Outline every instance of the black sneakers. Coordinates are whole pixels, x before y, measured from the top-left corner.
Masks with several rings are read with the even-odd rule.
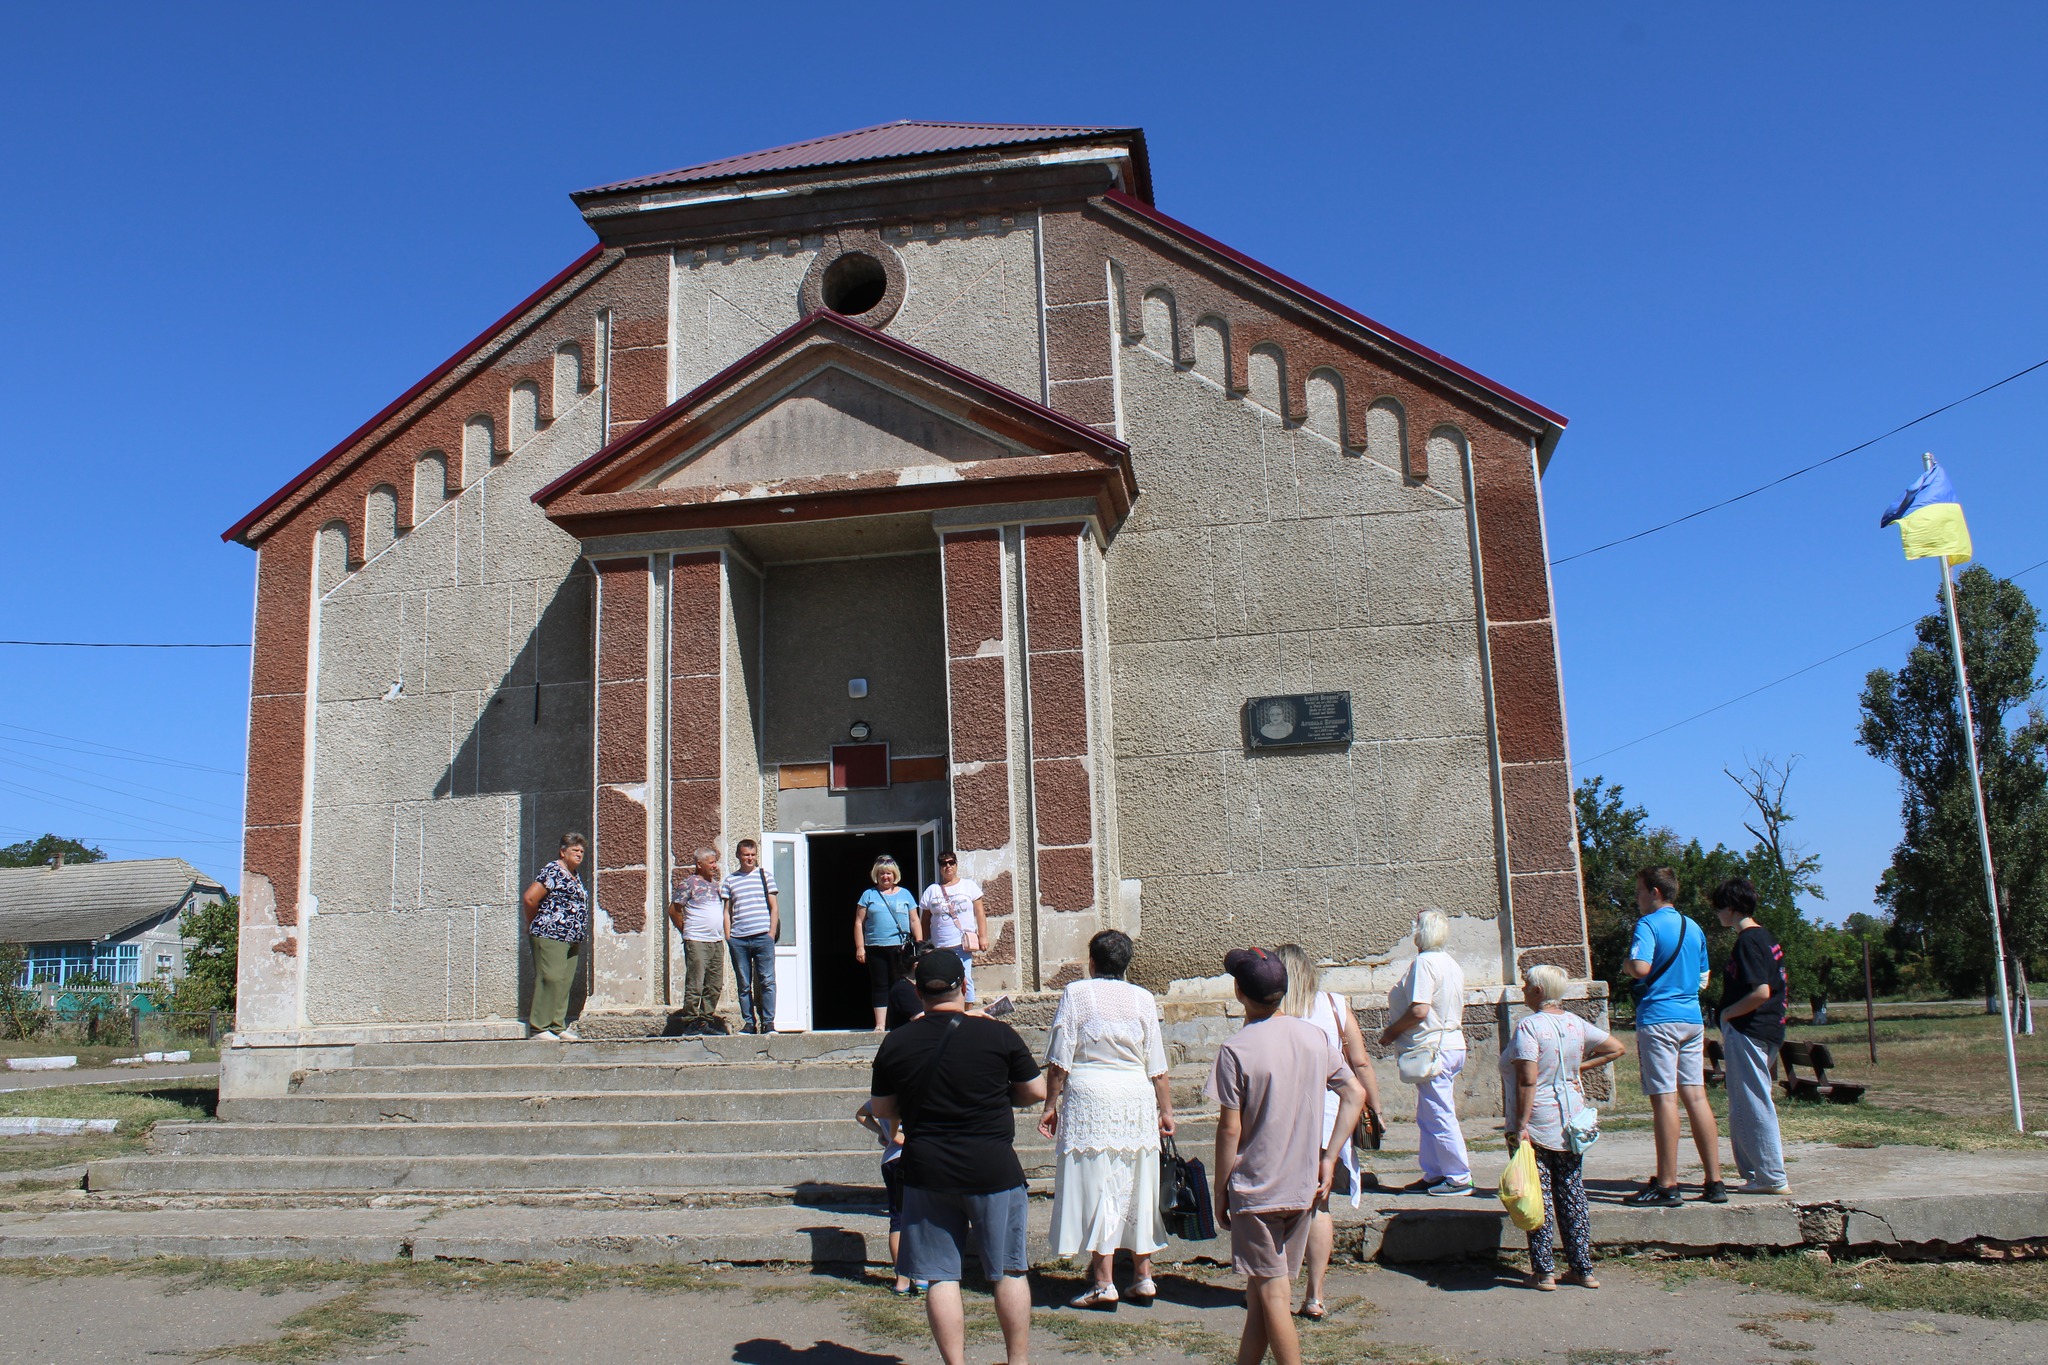
[[[1725,1182],[1718,1180],[1708,1180],[1703,1183],[1700,1194],[1696,1197],[1696,1201],[1717,1204],[1728,1203],[1729,1197]]]
[[[1661,1186],[1652,1179],[1636,1192],[1623,1198],[1622,1202],[1625,1206],[1643,1208],[1661,1207],[1668,1208],[1682,1207],[1682,1201],[1677,1185]]]

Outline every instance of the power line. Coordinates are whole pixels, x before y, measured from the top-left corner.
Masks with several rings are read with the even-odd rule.
[[[145,762],[234,777],[244,777],[243,770],[225,770],[167,756],[109,745],[82,737],[38,730],[0,721],[0,729],[42,736],[48,739],[61,739],[92,747],[84,749],[70,749],[63,745],[50,745],[31,740],[15,741],[39,747],[54,748],[94,756]]]
[[[1860,642],[1685,718],[1579,761],[1588,764],[1676,729],[1754,696],[1917,625],[1922,618],[1918,617],[1890,628]],[[2015,579],[2048,566],[2048,558],[2004,577]]]
[[[110,649],[209,649],[245,649],[251,646],[246,643],[132,642],[0,639],[0,645],[34,647]]]
[[[190,805],[213,807],[217,811],[239,813],[240,807],[192,796],[186,793],[124,781],[119,778],[66,764],[60,767],[105,779],[118,785],[89,781],[61,770],[0,753],[0,764],[81,786],[202,818],[215,818],[204,811],[191,809]],[[137,794],[143,791],[153,791],[163,795],[182,797],[187,804],[168,802]]]
[[[1550,561],[1552,568],[1649,536],[1757,495],[1770,489],[1854,454],[2027,375],[2048,366],[2047,358],[1973,392],[1903,423],[1882,434],[1823,459],[1794,470],[1751,489],[1638,532]]]

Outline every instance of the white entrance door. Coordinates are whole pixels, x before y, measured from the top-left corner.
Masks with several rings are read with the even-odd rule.
[[[804,834],[764,834],[770,874],[778,890],[779,929],[775,950],[777,1031],[810,1029],[812,1017],[809,882],[808,851]]]
[[[938,880],[937,856],[941,846],[941,834],[939,822],[933,821],[918,826],[918,881],[914,890],[921,897],[924,889]]]

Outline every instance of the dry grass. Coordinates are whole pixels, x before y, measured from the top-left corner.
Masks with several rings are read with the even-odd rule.
[[[2007,1321],[2048,1320],[2048,1261],[1919,1263],[1875,1258],[1841,1265],[1800,1254],[1750,1256],[1667,1263],[1662,1272],[1670,1284],[1709,1275],[1754,1288],[1889,1311],[1949,1313]],[[1825,1316],[1779,1314],[1760,1322],[1827,1320]]]
[[[269,1365],[290,1365],[327,1360],[351,1351],[358,1352],[396,1340],[416,1315],[377,1309],[370,1305],[371,1290],[356,1290],[293,1314],[279,1323],[279,1335],[274,1339],[215,1348],[196,1357],[200,1361],[231,1359],[259,1362]]]
[[[1856,1146],[1915,1145],[1967,1151],[1994,1149],[2044,1150],[2044,1140],[2014,1131],[2006,1099],[2004,1052],[1997,1019],[1938,1006],[1878,1015],[1876,1027],[1879,1064],[1869,1064],[1861,1005],[1836,1007],[1835,1022],[1822,1029],[1793,1020],[1787,1036],[1794,1041],[1826,1043],[1840,1066],[1830,1077],[1867,1085],[1870,1092],[1856,1105],[1795,1102],[1779,1094],[1780,1129],[1787,1141],[1825,1142]],[[1619,1131],[1648,1126],[1649,1105],[1640,1092],[1632,1029],[1617,1031],[1631,1051],[1617,1063],[1615,1099],[1603,1105],[1603,1125]],[[2048,1033],[2018,1040],[2023,1100],[2030,1113],[2048,1114]],[[1708,1094],[1718,1116],[1726,1117],[1726,1091],[1716,1086]]]

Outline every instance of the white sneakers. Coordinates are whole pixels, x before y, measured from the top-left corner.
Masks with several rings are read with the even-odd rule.
[[[529,1034],[529,1041],[559,1041],[561,1036],[553,1030],[537,1030]]]
[[[1735,1188],[1735,1192],[1748,1195],[1786,1196],[1791,1192],[1788,1184],[1771,1184],[1759,1178],[1753,1177]]]

